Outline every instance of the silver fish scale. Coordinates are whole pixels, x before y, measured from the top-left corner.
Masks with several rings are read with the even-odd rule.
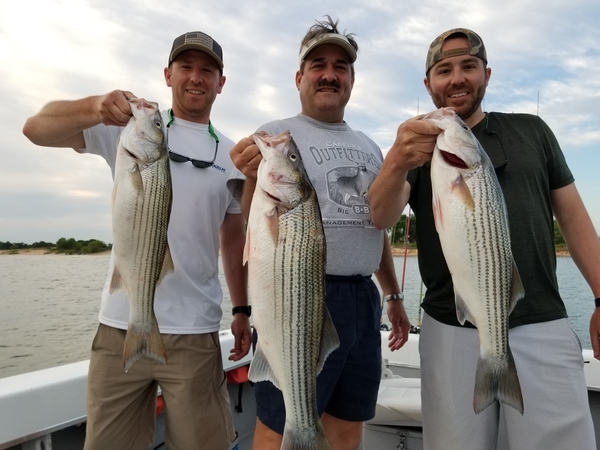
[[[320,351],[321,336],[325,314],[324,291],[325,241],[316,196],[313,190],[309,199],[293,209],[279,217],[279,241],[275,257],[275,277],[274,296],[280,300],[275,303],[275,316],[282,332],[282,347],[284,358],[284,367],[292,368],[286,375],[286,380],[280,380],[282,391],[290,397],[286,399],[286,415],[288,419],[296,422],[296,428],[300,429],[313,426],[317,414],[316,405],[306,400],[316,398],[316,374]]]
[[[143,188],[143,197],[138,197],[135,206],[135,212],[131,229],[131,240],[135,254],[133,258],[137,283],[135,290],[137,301],[132,305],[135,309],[134,314],[145,324],[153,321],[153,312],[154,294],[162,266],[167,239],[167,229],[170,211],[171,191],[171,183],[168,157],[166,155],[141,172]]]
[[[479,264],[479,270],[473,271],[478,274],[477,284],[485,302],[485,314],[483,318],[486,322],[475,324],[482,332],[485,328],[491,340],[490,344],[493,352],[497,356],[507,355],[508,349],[508,311],[511,292],[512,272],[512,257],[503,197],[491,168],[485,165],[478,173],[467,182],[475,203],[475,208],[472,214],[468,217],[468,221],[471,225],[467,230],[470,257],[473,264]]]

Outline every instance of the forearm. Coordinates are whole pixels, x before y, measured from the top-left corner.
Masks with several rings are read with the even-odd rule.
[[[572,258],[589,285],[595,297],[600,297],[600,241],[592,222],[574,184],[565,187],[551,192],[553,211]]]
[[[239,214],[227,214],[220,231],[221,256],[224,274],[231,300],[233,306],[244,306],[248,304],[247,291],[247,268],[242,261],[245,242],[245,229],[243,216]]]
[[[594,297],[600,297],[600,241],[589,217],[586,213],[583,217],[579,217],[571,221],[559,225],[560,228],[572,258],[593,292]]]
[[[410,190],[410,186],[406,180],[407,172],[393,167],[395,165],[387,158],[384,162],[380,171],[370,187],[368,196],[371,207],[371,217],[374,224],[378,229],[383,229],[394,226],[398,221],[408,201]]]
[[[385,232],[382,232],[384,242],[382,256],[379,267],[375,274],[384,296],[390,294],[399,293],[400,289],[396,275],[390,243]]]
[[[27,120],[23,129],[24,135],[32,142],[37,145],[52,147],[63,147],[84,148],[85,144],[82,131],[100,123],[102,118],[95,112],[95,104],[100,97],[95,96],[73,101],[55,101],[48,104],[38,113]]]

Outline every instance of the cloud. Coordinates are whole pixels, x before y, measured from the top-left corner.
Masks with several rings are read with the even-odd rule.
[[[223,45],[226,83],[213,108],[212,122],[235,141],[250,134],[264,122],[297,114],[300,108],[294,80],[300,39],[308,28],[327,13],[340,20],[340,28],[355,33],[360,49],[352,98],[346,110],[346,119],[353,128],[364,131],[386,151],[392,145],[400,122],[434,108],[423,85],[425,56],[429,43],[441,32],[459,25],[475,29],[486,43],[492,76],[484,103],[485,110],[537,113],[551,126],[561,144],[595,224],[600,231],[600,210],[595,205],[599,187],[595,171],[600,135],[597,108],[600,94],[599,3],[580,0],[508,0],[502,3],[467,0],[460,3],[439,0],[373,1],[344,0],[295,2],[207,0],[200,5],[196,0],[106,0],[99,2],[80,0],[42,0],[2,4],[0,30],[1,83],[0,87],[2,143],[0,149],[0,240],[30,242],[68,237],[110,239],[110,171],[101,158],[79,155],[68,149],[47,149],[33,146],[20,132],[26,119],[52,99],[75,99],[122,89],[159,102],[164,109],[170,105],[170,93],[162,76],[173,39],[186,31],[202,30]]]

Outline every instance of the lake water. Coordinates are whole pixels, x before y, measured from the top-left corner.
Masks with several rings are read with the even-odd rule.
[[[102,255],[71,256],[59,255],[0,255],[0,378],[88,359],[92,340],[98,324],[97,319],[101,293],[108,268],[108,256]],[[570,257],[559,256],[557,272],[561,291],[573,325],[585,348],[591,348],[588,333],[589,319],[594,307],[592,293]],[[419,321],[419,304],[422,293],[416,257],[407,257],[404,289],[406,310],[413,325]],[[224,311],[221,329],[228,329],[231,321],[231,305],[225,288]],[[399,281],[401,281],[404,257],[394,257]]]

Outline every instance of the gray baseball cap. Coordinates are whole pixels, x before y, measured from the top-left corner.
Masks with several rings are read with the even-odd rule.
[[[217,63],[221,71],[224,67],[222,50],[221,46],[209,36],[207,34],[197,31],[192,32],[188,32],[180,36],[175,39],[169,56],[168,67],[181,52],[192,49],[202,51],[211,56]]]
[[[443,59],[450,57],[468,54],[480,58],[487,64],[487,57],[485,47],[482,40],[479,35],[469,29],[461,28],[454,28],[443,33],[436,38],[431,44],[427,55],[426,66],[426,75],[437,62]],[[468,48],[455,49],[443,52],[441,50],[444,42],[450,37],[458,34],[462,34],[468,39]]]

